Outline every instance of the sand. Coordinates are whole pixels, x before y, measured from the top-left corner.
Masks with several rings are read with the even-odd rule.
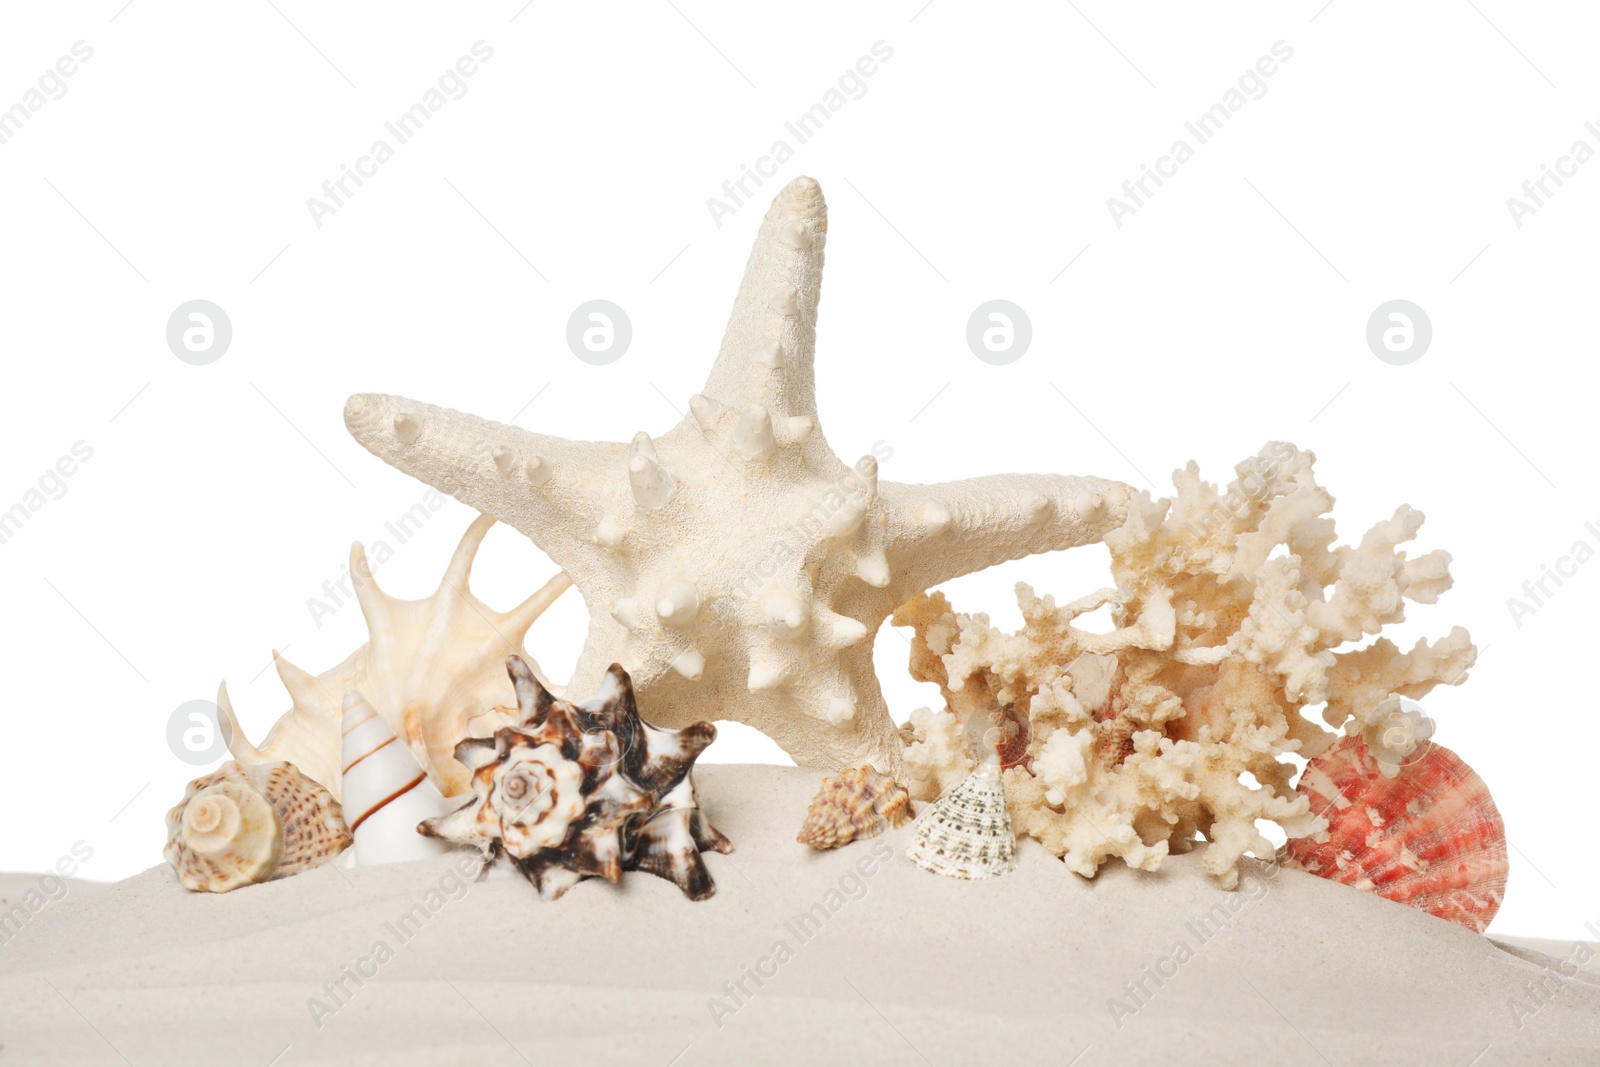
[[[1238,894],[1222,893],[1198,872],[1198,854],[1174,858],[1155,876],[1110,865],[1090,884],[1026,841],[1017,872],[993,882],[965,883],[930,877],[901,858],[909,828],[832,853],[814,853],[792,840],[818,775],[777,767],[707,766],[697,774],[706,805],[738,851],[708,859],[720,889],[710,902],[691,904],[667,881],[630,874],[618,888],[587,881],[554,904],[541,904],[520,878],[457,881],[458,854],[418,863],[348,870],[332,868],[219,896],[187,894],[164,865],[110,887],[76,883],[0,945],[0,1064],[387,1064],[678,1064],[1032,1064],[1301,1063],[1415,1065],[1600,1064],[1600,976],[1558,970],[1571,946],[1533,943],[1506,947],[1440,920],[1308,875],[1254,864]],[[38,882],[37,876],[7,876],[0,889],[9,902]],[[1529,995],[1529,983],[1544,983],[1541,1006]]]

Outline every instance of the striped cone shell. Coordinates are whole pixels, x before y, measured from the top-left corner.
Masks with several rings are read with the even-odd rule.
[[[431,781],[407,745],[399,740],[387,723],[360,694],[352,690],[344,696],[342,728],[342,793],[344,809],[354,840],[353,855],[357,866],[409,861],[438,855],[450,849],[446,843],[422,835],[417,829],[419,822],[442,815],[451,807]]]

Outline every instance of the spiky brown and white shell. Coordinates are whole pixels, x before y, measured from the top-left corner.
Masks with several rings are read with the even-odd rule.
[[[506,661],[518,699],[518,724],[498,729],[492,739],[468,739],[457,746],[455,757],[471,770],[472,801],[448,815],[424,821],[418,828],[423,834],[481,849],[486,865],[505,854],[547,899],[555,899],[583,878],[598,876],[616,884],[625,870],[639,869],[673,881],[694,901],[708,897],[716,890],[701,850],[731,851],[732,845],[706,821],[698,806],[691,777],[693,761],[715,737],[715,728],[705,721],[677,730],[655,729],[639,717],[628,673],[613,664],[596,698],[579,705],[555,698],[515,654]]]
[[[968,778],[953,787],[919,817],[913,831],[913,842],[905,854],[913,863],[927,871],[944,876],[972,880],[993,878],[1011,871],[1015,865],[1015,844],[998,759],[985,760]]]
[[[244,885],[294,875],[326,862],[351,844],[337,799],[286,761],[246,766],[230,761],[213,773],[191,782],[182,801],[167,814],[168,841],[163,853],[185,887],[193,891],[226,892]]]
[[[1311,812],[1328,820],[1326,832],[1287,841],[1284,851],[1287,865],[1411,906],[1482,933],[1503,901],[1509,870],[1504,824],[1484,781],[1451,750],[1433,743],[1391,776],[1359,736],[1345,738],[1308,764],[1296,789],[1311,800]]]
[[[863,766],[824,778],[821,787],[810,803],[805,820],[797,837],[798,842],[822,850],[840,847],[853,841],[871,838],[888,829],[897,828],[909,821],[913,814],[908,790],[894,779],[870,766]]]

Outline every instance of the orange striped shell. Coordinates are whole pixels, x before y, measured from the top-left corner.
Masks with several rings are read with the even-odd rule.
[[[796,841],[820,850],[837,848],[856,840],[871,838],[888,829],[900,827],[910,820],[913,813],[907,788],[868,765],[824,778],[819,791],[812,800]]]
[[[1285,848],[1287,864],[1421,910],[1482,933],[1501,906],[1509,869],[1504,824],[1484,781],[1453,752],[1437,744],[1427,745],[1391,778],[1385,777],[1359,737],[1346,737],[1308,764],[1296,790],[1310,799],[1312,813],[1326,817],[1329,829],[1323,834],[1289,840]]]

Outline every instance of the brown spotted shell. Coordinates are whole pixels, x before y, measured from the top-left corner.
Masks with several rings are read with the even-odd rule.
[[[321,865],[350,846],[353,839],[343,816],[341,805],[328,790],[301,773],[291,762],[276,762],[245,767],[245,772],[276,810],[282,822],[284,838],[283,854],[273,878],[288,877]]]
[[[339,803],[323,788],[285,761],[246,766],[231,760],[213,773],[190,782],[182,801],[167,814],[168,841],[163,851],[182,884],[191,891],[224,892],[246,885],[300,873],[329,860],[351,844]]]
[[[836,848],[854,841],[873,837],[886,830],[904,825],[913,815],[908,790],[892,778],[864,765],[824,779],[820,789],[811,802],[797,840],[820,850]]]

